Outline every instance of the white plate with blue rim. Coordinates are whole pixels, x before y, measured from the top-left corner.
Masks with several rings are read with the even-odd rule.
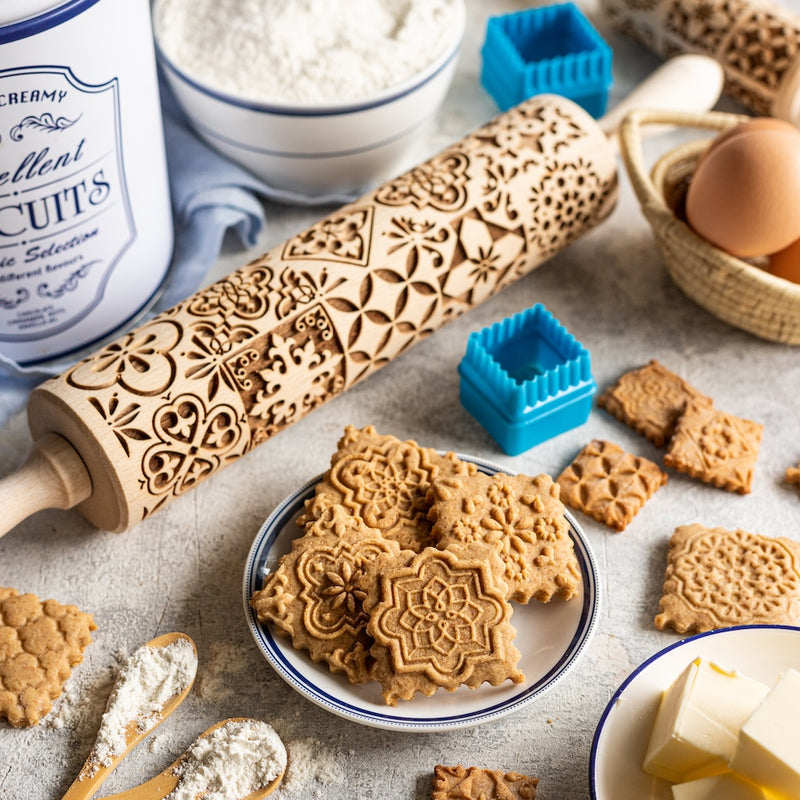
[[[596,728],[590,755],[590,787],[592,800],[672,800],[671,784],[644,772],[642,765],[662,693],[695,658],[701,657],[729,670],[735,670],[772,687],[782,672],[789,668],[800,669],[800,627],[772,625],[753,625],[720,629],[683,639],[658,652],[633,671],[611,698]]]
[[[334,714],[364,725],[390,730],[431,732],[465,728],[495,720],[524,707],[540,697],[564,677],[580,658],[595,629],[599,607],[598,575],[594,555],[578,524],[571,514],[565,513],[582,577],[579,593],[567,602],[556,597],[546,604],[533,601],[526,605],[515,604],[511,621],[517,632],[515,644],[522,654],[518,666],[526,678],[519,684],[483,685],[475,689],[461,687],[454,692],[438,691],[429,697],[418,695],[412,701],[400,701],[395,708],[384,704],[379,683],[352,685],[344,675],[331,673],[325,663],[313,663],[307,653],[295,650],[287,637],[277,634],[272,627],[259,621],[249,603],[251,595],[262,587],[265,576],[275,569],[281,556],[290,551],[292,541],[302,533],[295,521],[304,508],[304,501],[314,495],[321,474],[285,498],[265,521],[254,540],[247,559],[243,584],[243,597],[246,619],[257,646],[274,669],[290,686],[311,701]],[[473,462],[486,475],[501,472],[501,468],[484,461],[459,454],[460,459]]]

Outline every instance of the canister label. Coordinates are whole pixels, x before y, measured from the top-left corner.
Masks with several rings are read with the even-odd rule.
[[[108,279],[137,236],[125,179],[121,138],[118,82],[116,78],[97,86],[81,82],[67,66],[31,66],[0,71],[0,342],[43,339],[73,327],[101,302]]]

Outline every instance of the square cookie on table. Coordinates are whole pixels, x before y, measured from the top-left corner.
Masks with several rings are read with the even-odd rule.
[[[713,405],[712,399],[704,395],[679,376],[655,360],[651,360],[648,364],[625,373],[599,396],[597,404],[659,447],[665,445],[671,438],[678,420],[684,411],[688,402],[692,401],[707,405]]]
[[[635,456],[613,443],[603,440],[593,440],[584,447],[572,462],[557,478],[563,502],[568,505],[619,531],[624,530],[634,517],[655,492],[667,481],[668,477],[655,463],[643,457]]]
[[[429,507],[427,492],[433,480],[439,477],[474,474],[477,469],[474,464],[460,460],[453,453],[441,454],[430,448],[422,447],[412,440],[403,441],[392,435],[380,435],[372,425],[359,429],[348,425],[331,460],[331,466],[317,487],[314,497],[306,501],[305,511],[297,520],[301,527],[319,516],[327,507],[340,504],[351,514],[360,518],[370,527],[379,530],[386,538],[397,541],[403,549],[409,549],[417,552],[432,544],[431,524],[427,518]]]
[[[701,481],[731,492],[745,494],[750,492],[763,433],[763,425],[699,403],[690,403],[679,421],[664,458],[664,464]]]
[[[496,474],[491,476],[479,472],[473,475],[458,476],[434,480],[430,493],[431,503],[430,519],[433,523],[433,536],[438,546],[444,548],[454,543],[483,543],[496,549],[505,564],[504,577],[509,586],[509,600],[525,604],[532,598],[547,603],[554,595],[568,600],[577,594],[581,576],[558,487],[549,475],[543,474],[536,476]]]
[[[22,594],[11,588],[0,588],[0,718],[5,717],[12,726],[23,727],[35,725],[51,711],[53,701],[61,694],[64,684],[71,674],[71,668],[82,661],[85,648],[92,642],[91,631],[97,630],[92,616],[71,605],[63,605],[52,599],[42,600],[30,593]]]
[[[800,544],[786,538],[774,538],[741,530],[729,530],[719,527],[710,528],[695,523],[676,528],[670,539],[665,577],[655,627],[660,630],[669,627],[681,634],[696,633],[743,624],[783,624],[796,625],[800,619]]]
[[[382,684],[383,700],[394,707],[399,699],[410,700],[418,693],[429,696],[440,688],[453,692],[462,685],[474,689],[486,682],[495,686],[507,680],[520,684],[525,676],[516,668],[521,655],[513,643],[517,633],[511,624],[512,608],[506,599],[508,588],[503,578],[504,566],[498,554],[486,546],[452,546],[444,551],[430,546],[419,553],[405,551],[400,560],[376,559],[369,567],[364,585],[368,591],[363,605],[369,616],[367,631],[375,641],[371,652],[376,661],[372,676]]]
[[[307,651],[314,662],[324,661],[333,672],[344,673],[352,684],[369,681],[372,639],[367,633],[367,616],[362,605],[364,592],[361,586],[366,564],[381,556],[397,557],[400,552],[399,544],[383,537],[379,531],[367,527],[363,521],[350,515],[340,505],[326,508],[320,518],[309,524],[304,535],[293,541],[291,551],[280,558],[277,568],[265,577],[263,587],[252,595],[250,602],[260,622],[271,622],[279,632],[289,636],[295,649]]]
[[[508,772],[475,767],[451,766],[435,765],[434,770],[434,783],[431,800],[535,800],[538,783],[538,778],[515,772]]]

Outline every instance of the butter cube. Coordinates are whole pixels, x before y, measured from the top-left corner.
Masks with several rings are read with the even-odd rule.
[[[701,658],[696,658],[663,694],[644,761],[644,768],[646,772],[673,782],[681,782],[723,773],[729,770],[728,764],[735,751],[740,728],[768,693],[770,687],[736,672],[727,671]]]
[[[788,669],[742,727],[738,745],[731,762],[732,768],[773,792],[780,798],[788,800],[798,800],[800,796],[800,671]]]
[[[673,800],[776,800],[775,796],[764,789],[740,777],[732,772],[672,785]]]

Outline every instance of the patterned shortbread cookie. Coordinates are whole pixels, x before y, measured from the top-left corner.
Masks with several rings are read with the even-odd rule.
[[[750,492],[763,432],[763,425],[701,404],[690,403],[680,419],[664,459],[664,465],[727,491],[745,494]]]
[[[504,577],[509,586],[509,600],[526,604],[532,597],[547,603],[554,594],[568,600],[577,593],[581,575],[557,486],[547,474],[536,476],[498,474],[490,476],[483,473],[435,480],[428,496],[433,500],[429,518],[433,523],[433,535],[438,547],[445,548],[452,543],[480,542],[496,547],[505,565]]]
[[[623,374],[616,383],[605,390],[598,399],[598,405],[647,438],[657,446],[662,446],[670,440],[677,422],[688,402],[694,400],[710,406],[714,402],[654,359],[646,365]]]
[[[434,783],[431,800],[535,800],[538,778],[519,773],[473,767],[466,768],[460,765],[453,767],[436,765],[434,769]]]
[[[330,505],[342,505],[353,515],[362,519],[369,527],[377,529],[387,538],[399,542],[402,548],[418,551],[431,544],[431,525],[427,518],[428,508],[427,492],[432,480],[440,476],[474,474],[476,465],[459,460],[452,452],[442,455],[413,441],[402,441],[391,435],[379,435],[371,425],[361,429],[348,426],[331,461],[331,467],[318,485],[314,497],[307,501],[305,511],[297,521],[301,527],[319,516]]]
[[[773,538],[740,530],[731,531],[720,528],[707,528],[697,523],[676,528],[670,540],[663,590],[654,626],[659,630],[670,627],[681,634],[700,632],[743,624],[797,624],[800,617],[800,544],[785,538]]]
[[[379,560],[370,565],[366,583],[368,590],[364,606],[369,614],[368,631],[376,642],[371,651],[376,660],[373,677],[382,684],[384,701],[393,707],[399,699],[411,700],[417,692],[430,696],[440,687],[452,692],[463,684],[474,689],[486,681],[495,686],[509,679],[517,684],[525,679],[516,666],[521,655],[513,644],[516,632],[511,623],[512,608],[506,599],[508,589],[502,577],[504,565],[494,550],[485,546],[459,547],[454,545],[446,551],[430,547],[416,554],[406,551],[406,562],[383,563]]]
[[[71,674],[71,668],[82,661],[84,649],[93,641],[90,632],[97,629],[92,616],[71,605],[62,605],[51,599],[42,601],[33,594],[19,594],[14,588],[0,588],[0,718],[5,717],[13,727],[33,726],[51,711],[53,700],[61,694],[65,682]]]
[[[310,525],[304,535],[294,540],[291,551],[282,556],[275,571],[266,576],[262,589],[253,593],[250,603],[260,621],[273,623],[277,631],[290,635],[294,648],[307,651],[313,661],[326,661],[332,672],[344,672],[352,684],[368,681],[371,661],[369,653],[372,642],[366,631],[367,617],[362,607],[363,591],[360,584],[365,564],[381,556],[397,557],[401,551],[398,544],[385,538],[340,507],[330,507],[322,517]]]
[[[655,463],[643,457],[634,456],[613,443],[602,440],[593,440],[583,448],[570,465],[559,475],[557,482],[561,490],[561,498],[566,505],[585,513],[618,531],[624,530],[650,497],[667,481],[668,477]]]

